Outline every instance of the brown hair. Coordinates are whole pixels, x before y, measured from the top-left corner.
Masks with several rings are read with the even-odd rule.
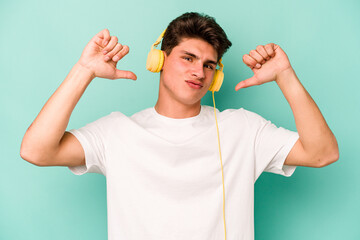
[[[195,12],[188,12],[178,17],[171,22],[168,26],[163,38],[162,43],[161,50],[165,51],[168,56],[171,53],[172,49],[180,43],[183,38],[199,38],[204,40],[210,44],[214,47],[218,55],[218,61],[232,44],[228,39],[224,31],[216,22],[214,18],[204,14],[200,14]]]

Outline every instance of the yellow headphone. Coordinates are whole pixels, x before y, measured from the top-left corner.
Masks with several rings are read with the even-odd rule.
[[[166,29],[165,29],[158,38],[155,43],[151,46],[151,50],[148,54],[146,66],[147,69],[152,72],[160,72],[163,66],[164,60],[164,55],[163,51],[154,48],[161,42],[161,41],[165,33]],[[212,83],[209,88],[209,91],[219,91],[221,86],[223,82],[224,77],[222,59],[220,59],[218,63],[218,64],[220,68],[215,70],[214,78],[213,79]]]

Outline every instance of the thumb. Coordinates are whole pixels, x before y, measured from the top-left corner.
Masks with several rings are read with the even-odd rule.
[[[137,77],[133,72],[129,71],[127,71],[116,69],[115,75],[115,79],[129,79],[136,80],[137,78]]]
[[[237,91],[242,88],[246,88],[251,86],[258,85],[256,79],[256,77],[254,76],[250,78],[242,81],[238,83],[235,87],[236,92]]]

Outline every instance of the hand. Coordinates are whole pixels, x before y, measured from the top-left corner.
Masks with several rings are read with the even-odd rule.
[[[117,62],[125,56],[129,51],[129,46],[119,44],[117,36],[110,36],[109,29],[104,29],[94,36],[86,46],[80,58],[78,63],[89,70],[90,70],[94,77],[106,78],[111,79],[117,79],[121,78],[130,79],[136,80],[136,76],[133,72],[120,70],[116,68]]]
[[[256,50],[251,50],[249,54],[245,54],[243,57],[243,61],[246,65],[252,69],[254,76],[241,82],[236,85],[235,89],[236,91],[240,89],[256,85],[260,85],[269,82],[278,80],[279,75],[287,70],[292,68],[288,58],[285,52],[277,45],[273,43],[270,43],[264,46],[262,45],[257,46]]]

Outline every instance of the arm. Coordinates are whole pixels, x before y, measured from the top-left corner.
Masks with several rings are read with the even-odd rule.
[[[110,37],[109,31],[104,29],[92,38],[85,48],[79,60],[71,70],[66,78],[55,92],[45,104],[36,118],[27,130],[23,138],[20,151],[21,157],[29,162],[39,166],[73,166],[85,164],[85,158],[83,150],[77,139],[71,134],[65,131],[72,112],[83,93],[92,80],[96,77],[108,78],[110,79],[123,78],[136,79],[135,74],[131,72],[118,70],[116,67],[117,62],[128,53],[129,48],[118,43],[115,36]]]
[[[337,141],[316,104],[299,80],[290,64],[288,57],[282,49],[277,45],[271,43],[264,46],[258,46],[256,50],[252,50],[249,54],[244,55],[243,62],[253,70],[254,76],[241,82],[236,86],[236,90],[246,87],[263,84],[267,82],[274,81],[277,83],[289,104],[292,110],[299,135],[299,140],[297,141],[287,157],[284,164],[289,165],[316,167],[322,167],[330,164],[338,160],[339,156]]]

